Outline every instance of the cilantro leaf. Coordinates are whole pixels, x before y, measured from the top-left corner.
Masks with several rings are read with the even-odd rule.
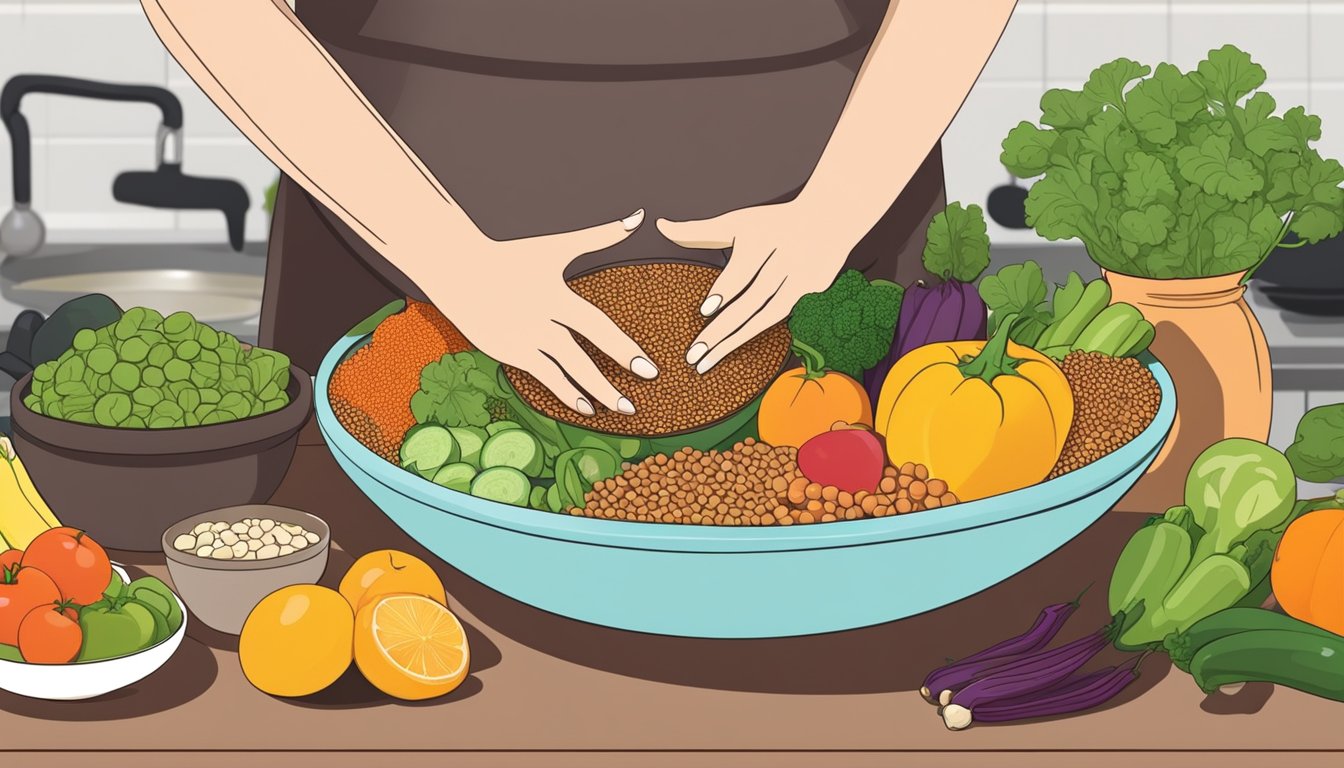
[[[1138,138],[1125,124],[1125,118],[1118,110],[1110,109],[1099,113],[1092,123],[1083,128],[1077,139],[1079,151],[1094,154],[1094,168],[1104,171],[1120,172],[1124,170],[1127,164],[1126,158],[1138,145]]]
[[[1032,343],[1038,337],[1051,320],[1051,313],[1043,307],[1048,290],[1040,265],[1033,261],[1027,261],[1023,263],[1004,266],[995,274],[985,276],[980,282],[978,288],[981,297],[990,311],[991,334],[998,320],[1012,313],[1027,319],[1012,330],[1012,338],[1020,343]]]
[[[1164,63],[1157,66],[1153,76],[1136,84],[1126,97],[1126,116],[1145,141],[1161,145],[1169,144],[1176,137],[1178,124],[1187,122],[1207,107],[1203,90],[1171,64]]]
[[[1136,152],[1129,157],[1128,166],[1123,176],[1124,203],[1131,208],[1139,208],[1158,201],[1166,202],[1175,200],[1177,194],[1174,182],[1165,164],[1155,156],[1140,152]]]
[[[433,422],[445,426],[484,426],[492,420],[486,406],[489,399],[502,396],[497,378],[479,366],[475,352],[461,352],[448,354],[422,368],[420,390],[411,396],[410,407],[417,423]]]
[[[1099,103],[1121,108],[1125,105],[1124,92],[1129,83],[1150,73],[1150,67],[1126,58],[1120,58],[1101,65],[1092,72],[1083,88],[1083,94]]]
[[[1252,61],[1249,54],[1231,45],[1226,45],[1218,49],[1209,51],[1205,60],[1199,63],[1195,72],[1190,75],[1202,85],[1207,95],[1227,108],[1265,83],[1267,73],[1260,65]]]
[[[1260,91],[1250,98],[1244,107],[1233,108],[1230,113],[1240,126],[1246,147],[1257,156],[1263,157],[1271,150],[1291,150],[1299,148],[1299,140],[1282,118],[1271,116],[1277,104],[1271,95]]]
[[[1058,135],[1052,131],[1041,129],[1029,122],[1023,121],[1011,130],[1002,143],[1003,151],[1000,157],[1001,162],[1011,173],[1020,178],[1029,178],[1043,174],[1050,164],[1051,152]]]
[[[1321,119],[1314,115],[1307,114],[1303,107],[1299,106],[1288,109],[1283,118],[1286,127],[1297,139],[1299,143],[1299,149],[1306,149],[1308,143],[1321,139]]]
[[[1082,178],[1077,168],[1057,168],[1030,188],[1025,205],[1027,222],[1036,228],[1038,233],[1049,240],[1063,240],[1088,234],[1091,230],[1087,223],[1099,206],[1097,190]]]
[[[1290,230],[1301,239],[1309,243],[1315,243],[1339,235],[1344,229],[1344,217],[1338,209],[1333,210],[1322,206],[1315,205],[1303,209],[1296,213],[1290,225]]]
[[[1119,220],[1121,238],[1137,245],[1159,245],[1166,239],[1169,227],[1175,222],[1175,216],[1165,205],[1152,205],[1139,210],[1129,210],[1122,213]]]
[[[1177,162],[1180,174],[1188,181],[1199,185],[1206,193],[1220,195],[1236,201],[1242,201],[1264,188],[1264,179],[1247,159],[1231,156],[1231,142],[1226,138],[1214,135],[1206,138],[1199,147],[1183,147],[1177,154]]]
[[[1050,89],[1042,97],[1040,103],[1042,113],[1041,124],[1059,129],[1085,127],[1102,108],[1102,104],[1083,92],[1064,89]]]
[[[1234,272],[1248,264],[1253,264],[1266,254],[1276,241],[1282,223],[1268,206],[1258,207],[1242,205],[1230,212],[1216,215],[1209,223],[1213,236],[1213,242],[1210,254],[1214,273]]]
[[[989,265],[989,241],[986,224],[981,207],[973,204],[965,207],[955,201],[933,217],[927,229],[927,241],[923,253],[923,264],[930,273],[946,279],[953,279],[967,283],[974,282]]]

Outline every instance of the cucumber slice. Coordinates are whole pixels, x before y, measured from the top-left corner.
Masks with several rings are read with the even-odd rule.
[[[493,436],[501,432],[509,430],[518,430],[523,428],[518,422],[507,420],[499,420],[486,425],[485,430],[489,436]]]
[[[480,467],[479,458],[480,450],[489,436],[486,430],[476,427],[466,426],[468,427],[450,427],[449,431],[453,436],[459,448],[459,461],[470,464],[478,468]]]
[[[487,439],[480,451],[480,464],[483,469],[494,467],[511,467],[519,470],[529,477],[536,477],[541,471],[544,465],[544,450],[539,440],[529,432],[521,429],[510,429],[497,433]]]
[[[471,483],[470,494],[477,497],[510,505],[526,507],[530,499],[531,486],[526,476],[519,470],[512,467],[499,466],[486,469],[479,473]]]
[[[436,425],[422,425],[412,429],[407,433],[400,450],[401,464],[403,468],[416,472],[430,480],[442,465],[456,461],[458,457],[458,447],[451,433],[443,427]]]
[[[470,493],[472,482],[478,472],[473,465],[463,462],[456,462],[445,465],[436,472],[432,479],[434,483],[446,488],[464,493]]]

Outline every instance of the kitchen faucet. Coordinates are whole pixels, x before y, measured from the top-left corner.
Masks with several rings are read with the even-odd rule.
[[[9,134],[11,140],[14,208],[0,222],[0,252],[21,258],[37,252],[45,242],[45,226],[32,206],[30,138],[28,124],[19,107],[23,96],[29,93],[45,93],[106,100],[144,102],[156,105],[162,114],[156,144],[157,166],[154,171],[126,171],[117,176],[113,184],[113,198],[121,202],[159,208],[220,210],[225,215],[229,243],[236,252],[243,249],[245,216],[251,202],[245,188],[235,180],[185,175],[181,169],[183,114],[181,103],[171,91],[157,86],[111,83],[59,76],[27,74],[12,77],[0,92],[0,118]]]

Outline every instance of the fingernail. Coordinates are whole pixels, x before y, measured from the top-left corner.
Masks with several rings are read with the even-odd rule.
[[[576,402],[576,410],[582,414],[588,416],[592,416],[595,412],[590,402],[584,397],[579,397]]]
[[[722,297],[716,294],[706,298],[701,307],[700,311],[703,316],[708,316],[714,313],[720,306],[722,302]]]
[[[708,350],[708,346],[702,342],[697,342],[689,349],[686,355],[686,362],[692,365],[696,364],[705,354]]]
[[[623,414],[630,415],[635,413],[635,407],[631,401],[625,397],[620,397],[617,403],[617,411]]]
[[[696,367],[697,373],[704,374],[712,368],[714,364],[708,358],[700,362]]]
[[[626,217],[621,221],[623,228],[627,231],[631,231],[639,227],[643,220],[646,212],[642,208]]]
[[[645,379],[653,379],[657,377],[659,372],[656,366],[644,357],[637,357],[632,360],[631,367],[632,372]]]

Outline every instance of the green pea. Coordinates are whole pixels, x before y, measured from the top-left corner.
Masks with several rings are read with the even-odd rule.
[[[110,378],[110,374],[99,374],[96,378],[94,385],[89,389],[96,393],[107,393],[113,391],[113,387]]]
[[[152,407],[163,399],[162,395],[158,389],[150,386],[141,386],[132,392],[132,398],[135,403]]]
[[[285,407],[288,403],[285,398],[278,398],[266,401],[265,405],[266,407],[266,412],[271,412]]]
[[[199,426],[201,422],[199,418],[193,413],[188,412],[184,416],[183,425],[189,427]]]
[[[227,412],[216,410],[201,419],[201,425],[206,425],[222,423],[232,419]]]
[[[167,316],[164,320],[161,327],[164,334],[169,338],[175,341],[179,341],[189,338],[194,338],[196,334],[196,321],[192,315],[184,311],[180,311]]]
[[[191,372],[191,366],[185,361],[174,359],[164,364],[163,368],[166,379],[170,382],[180,382],[188,379]]]
[[[213,386],[219,383],[221,371],[220,366],[206,362],[198,361],[192,371],[191,379],[194,384],[199,387]]]
[[[151,418],[148,422],[148,427],[151,429],[155,429],[172,428],[176,426],[177,422],[171,418],[160,416]]]
[[[240,357],[240,353],[238,349],[221,344],[216,351],[220,358],[222,364],[226,364],[235,365],[239,363]]]
[[[135,338],[141,340],[148,346],[152,348],[155,344],[165,343],[168,341],[164,334],[154,329],[141,329],[137,334]]]
[[[65,397],[91,394],[91,390],[81,381],[68,381],[55,384],[52,389],[55,395]],[[43,389],[44,397],[47,390]]]
[[[203,387],[198,390],[200,396],[203,403],[212,404],[218,404],[222,398],[221,392],[217,389],[209,387]]]
[[[98,374],[105,374],[109,373],[118,361],[116,353],[111,347],[100,345],[89,351],[87,358],[87,366]]]
[[[81,394],[67,397],[64,401],[64,406],[67,412],[71,413],[85,411],[92,409],[97,399],[93,394]]]
[[[138,429],[145,429],[147,426],[146,421],[140,416],[132,414],[116,426],[123,428]]]
[[[64,412],[61,403],[59,401],[45,404],[45,415],[58,419],[62,419],[64,416]]]
[[[34,368],[33,379],[35,381],[48,382],[52,381],[54,377],[55,367],[51,362],[45,362]]]
[[[160,312],[151,308],[141,308],[143,311],[143,316],[139,324],[141,329],[149,329],[156,328],[162,325],[164,318]]]
[[[134,364],[127,362],[118,362],[110,373],[113,385],[122,391],[133,392],[140,384],[140,371]]]
[[[30,383],[30,392],[31,394],[40,396],[47,386],[46,383],[36,379],[32,379]]]
[[[282,391],[273,380],[261,388],[258,394],[258,398],[264,401],[278,398]]]
[[[152,411],[150,407],[143,404],[133,403],[132,408],[132,414],[143,419],[148,419],[150,416]]]
[[[147,367],[141,371],[141,381],[143,385],[156,388],[163,386],[166,381],[166,378],[161,368],[157,367]]]
[[[130,398],[122,393],[109,393],[100,397],[94,407],[94,417],[98,424],[106,426],[116,426],[132,415],[132,404]]]
[[[97,341],[95,330],[84,328],[75,333],[72,343],[73,348],[79,351],[87,351],[93,348]]]
[[[37,396],[29,393],[24,399],[24,404],[29,410],[40,414],[42,411],[41,399]]]
[[[147,356],[147,362],[151,365],[158,367],[162,367],[168,362],[174,358],[174,353],[172,347],[166,343],[159,343],[152,346]]]
[[[43,392],[41,396],[41,401],[45,409],[46,408],[50,408],[51,405],[58,402],[62,399],[62,396],[53,389],[48,389]]]
[[[57,366],[54,376],[55,382],[61,383],[79,380],[83,377],[85,370],[83,361],[79,358],[69,358]]]
[[[203,349],[210,350],[215,350],[219,346],[220,342],[219,334],[213,329],[203,325],[198,328],[197,332],[196,339]]]
[[[195,408],[192,412],[198,419],[202,419],[217,409],[216,404],[206,403],[202,403]]]
[[[183,409],[173,402],[168,400],[163,400],[157,404],[152,408],[151,412],[154,417],[164,417],[172,419],[176,421],[182,417],[184,413]]]
[[[122,360],[132,363],[139,363],[146,360],[151,346],[139,337],[134,337],[123,342],[119,351],[119,355]]]
[[[209,349],[203,347],[197,361],[198,364],[209,364],[217,367],[221,361],[219,355],[215,350]]]
[[[198,390],[192,389],[183,389],[177,396],[177,403],[185,412],[191,412],[202,403]]]
[[[99,329],[94,333],[98,344],[111,345],[115,340],[112,330],[114,326],[110,325]]]
[[[175,353],[177,358],[186,361],[190,361],[195,360],[201,351],[201,345],[193,339],[189,339],[178,343]]]
[[[136,310],[132,309],[127,312],[113,327],[113,336],[118,340],[124,341],[136,335],[139,330],[139,323],[140,315],[135,314]]]
[[[91,410],[85,410],[76,413],[68,414],[66,417],[67,420],[78,423],[92,425],[96,424],[95,418]]]
[[[183,390],[193,387],[188,381],[169,381],[164,387],[174,401]]]

